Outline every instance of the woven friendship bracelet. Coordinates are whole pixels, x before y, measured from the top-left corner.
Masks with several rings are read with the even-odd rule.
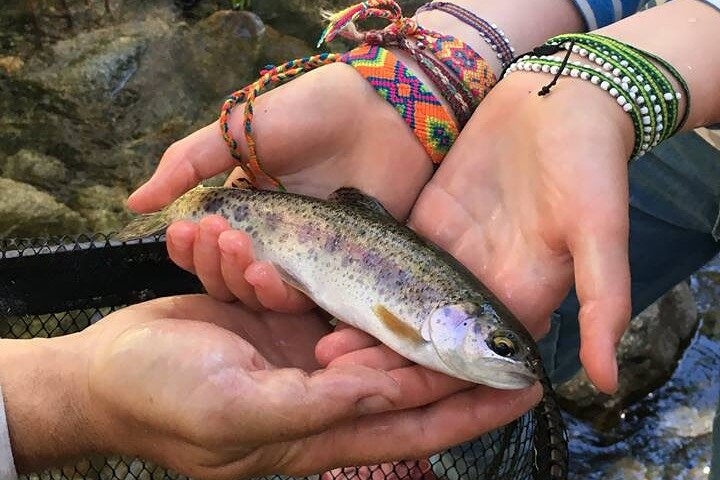
[[[453,16],[477,31],[483,41],[487,43],[496,54],[501,63],[504,69],[511,64],[514,58],[515,49],[512,47],[508,38],[503,31],[495,24],[487,21],[476,15],[472,12],[454,3],[441,1],[434,1],[423,5],[416,10],[416,15],[422,12],[436,10],[441,11]]]
[[[540,95],[546,95],[560,76],[569,76],[589,81],[608,92],[631,117],[636,135],[632,158],[641,156],[662,141],[673,135],[681,127],[689,113],[689,92],[686,83],[671,65],[653,55],[613,39],[594,34],[570,34],[554,37],[528,54],[522,56],[505,71],[504,76],[519,70],[555,74],[555,79],[540,91]],[[683,117],[678,122],[679,102],[683,94],[675,91],[669,79],[650,59],[660,63],[680,85],[687,99]],[[592,62],[569,61],[571,52]],[[567,51],[564,58],[553,54],[563,50]]]
[[[394,107],[413,131],[434,163],[440,163],[460,133],[455,122],[432,92],[389,50],[378,46],[362,45],[343,55],[341,61],[352,66],[371,84],[378,94]]]
[[[369,0],[327,17],[330,23],[323,33],[319,44],[339,36],[361,43],[401,49],[407,52],[417,60],[421,69],[428,75],[452,108],[461,125],[497,81],[486,61],[467,44],[459,39],[422,28],[413,19],[403,17],[399,6],[392,0]],[[390,24],[382,30],[359,31],[354,23],[374,15],[390,20]]]
[[[398,47],[411,55],[418,64],[419,68],[427,75],[439,90],[441,95],[448,103],[456,119],[461,129],[469,119],[475,109],[475,102],[472,94],[463,82],[456,77],[452,68],[440,60],[427,48],[414,45],[409,41],[403,41]]]
[[[476,52],[464,42],[452,36],[429,37],[428,48],[436,58],[448,66],[467,88],[471,93],[476,107],[489,92],[497,82],[497,78],[488,63]]]
[[[269,88],[276,86],[312,69],[336,62],[344,62],[354,67],[374,88],[387,101],[398,111],[420,142],[434,164],[440,163],[459,134],[458,123],[463,126],[479,102],[497,80],[485,60],[462,41],[420,28],[413,20],[403,17],[400,8],[394,0],[369,0],[327,17],[331,21],[318,42],[331,41],[337,34],[363,44],[345,54],[326,53],[294,60],[278,66],[267,66],[258,80],[229,96],[221,109],[220,127],[233,157],[238,160],[248,179],[255,185],[257,174],[261,174],[278,189],[284,190],[282,183],[263,168],[258,159],[252,130],[253,106],[255,98]],[[432,92],[391,51],[383,47],[395,47],[409,53],[438,88],[454,112],[457,122]],[[243,159],[237,141],[232,137],[228,123],[232,109],[240,102],[246,102],[244,114],[244,135],[248,148],[248,160]],[[359,31],[354,22],[370,17],[384,18],[392,22],[382,30]]]

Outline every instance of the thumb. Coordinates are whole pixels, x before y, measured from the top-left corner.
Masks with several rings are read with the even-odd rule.
[[[196,186],[202,181],[227,170],[237,164],[222,136],[219,124],[217,121],[172,144],[164,154],[155,172],[149,181],[144,184],[132,194],[128,200],[128,205],[131,210],[140,213],[146,213],[158,210],[175,200],[181,195]],[[240,148],[244,148],[243,141]]]
[[[352,365],[319,370],[310,376],[297,369],[286,369],[252,372],[258,383],[256,410],[259,414],[255,416],[258,420],[253,436],[259,442],[266,443],[284,441],[307,437],[329,429],[346,420],[361,416],[395,409],[400,400],[400,384],[385,372],[362,366]],[[245,405],[243,415],[247,419],[247,405]],[[244,422],[245,436],[249,433]]]
[[[628,255],[628,231],[629,227],[627,204],[625,204],[624,215],[618,215],[617,209],[602,222],[595,218],[592,225],[585,225],[583,232],[572,242],[571,251],[574,261],[576,289],[581,307],[579,317],[581,343],[580,358],[589,378],[598,389],[609,394],[616,392],[618,381],[618,370],[616,356],[616,347],[629,322],[631,311],[630,286],[630,273]]]

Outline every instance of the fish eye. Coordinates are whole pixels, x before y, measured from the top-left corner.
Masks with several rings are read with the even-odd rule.
[[[497,354],[503,357],[509,357],[516,353],[516,349],[515,344],[512,339],[508,338],[508,336],[498,335],[493,338],[490,343],[491,349]]]

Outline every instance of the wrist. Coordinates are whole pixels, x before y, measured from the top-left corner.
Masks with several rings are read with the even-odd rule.
[[[3,390],[11,447],[18,472],[35,472],[51,466],[59,466],[96,450],[95,442],[99,439],[88,431],[94,426],[88,416],[90,412],[87,400],[86,363],[82,349],[75,348],[73,336],[50,339],[16,340],[0,340],[0,380]]]
[[[511,2],[501,1],[453,0],[453,2],[489,22],[497,24],[505,33],[518,54],[530,50],[550,37],[560,33],[584,31],[583,22],[577,10],[569,0],[515,0]],[[454,36],[462,40],[484,57],[498,77],[502,70],[499,59],[488,44],[484,42],[476,30],[449,14],[439,11],[426,11],[415,16],[418,23],[427,29]]]
[[[690,115],[682,130],[689,130],[720,121],[720,98],[717,94],[717,79],[720,75],[720,44],[716,40],[718,28],[720,28],[720,14],[711,6],[695,0],[677,0],[645,11],[597,31],[597,33],[613,38],[657,55],[675,67],[687,82],[691,95]]]
[[[626,162],[631,155],[635,142],[635,133],[633,123],[630,117],[607,92],[588,82],[578,78],[562,77],[562,84],[555,87],[550,94],[542,97],[538,95],[539,91],[553,79],[551,75],[532,72],[517,71],[503,79],[497,92],[508,92],[509,98],[503,101],[509,104],[518,105],[518,99],[522,97],[529,109],[528,113],[539,118],[537,128],[545,136],[550,129],[555,133],[549,136],[556,140],[560,137],[559,143],[576,141],[580,142],[587,138],[592,138],[599,142],[614,142],[622,147],[622,151],[626,154],[622,160]],[[495,101],[503,103],[502,98]]]

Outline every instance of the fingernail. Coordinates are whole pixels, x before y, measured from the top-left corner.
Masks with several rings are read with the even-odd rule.
[[[379,395],[372,396],[361,399],[356,404],[357,411],[362,415],[367,415],[387,411],[393,409],[393,403],[389,401],[386,397]]]

